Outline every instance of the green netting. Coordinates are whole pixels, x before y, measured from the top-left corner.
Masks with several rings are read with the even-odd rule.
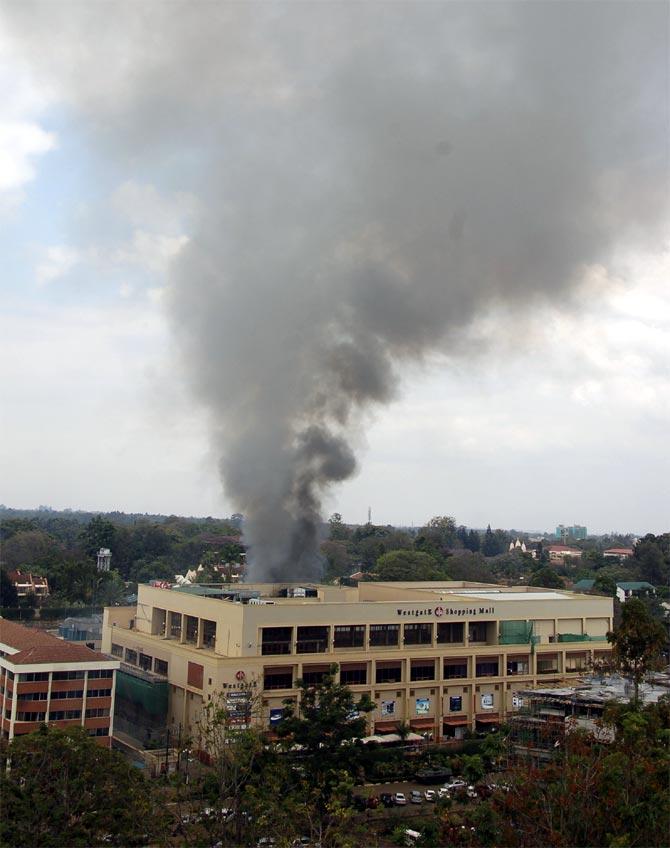
[[[155,716],[167,715],[168,705],[168,681],[148,681],[118,670],[116,685],[116,697],[129,701],[141,707],[149,714]]]
[[[533,622],[529,622],[524,620],[518,621],[506,621],[500,622],[499,643],[503,645],[522,644],[535,644],[537,638],[533,636]]]
[[[586,634],[558,634],[558,642],[581,642],[602,641],[606,641],[606,636],[590,636]]]

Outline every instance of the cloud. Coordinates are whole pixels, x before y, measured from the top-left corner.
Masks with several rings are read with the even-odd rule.
[[[35,275],[38,284],[43,285],[54,281],[67,275],[81,260],[81,254],[76,250],[70,247],[63,245],[54,245],[43,249],[44,259],[36,266]]]

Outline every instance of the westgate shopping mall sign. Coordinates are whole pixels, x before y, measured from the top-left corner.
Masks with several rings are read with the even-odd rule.
[[[495,615],[495,606],[483,607],[447,607],[439,605],[433,608],[421,609],[416,608],[410,609],[397,608],[397,613],[399,616],[422,617],[431,617],[433,616],[438,618],[446,616],[459,617],[475,617],[481,615]]]

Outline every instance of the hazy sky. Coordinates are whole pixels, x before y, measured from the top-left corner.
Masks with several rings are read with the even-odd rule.
[[[18,2],[0,3],[0,243],[3,307],[1,501],[10,506],[223,515],[254,508],[264,486],[271,492],[280,466],[272,434],[299,439],[306,421],[349,443],[359,470],[340,484],[337,471],[315,486],[325,513],[340,511],[346,521],[383,523],[420,524],[434,514],[453,514],[460,524],[541,530],[575,522],[600,531],[661,532],[670,526],[670,249],[668,243],[668,3],[411,3],[301,4]],[[244,491],[244,503],[222,489],[221,459],[230,484]]]

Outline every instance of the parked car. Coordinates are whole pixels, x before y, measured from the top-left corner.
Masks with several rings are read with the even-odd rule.
[[[417,790],[412,790],[410,794],[410,802],[414,804],[420,804],[423,802],[423,798],[421,792]]]
[[[389,793],[382,793],[380,796],[381,803],[386,807],[392,807],[394,804],[394,796]]]
[[[437,795],[435,791],[436,790],[429,789],[424,792],[424,796],[426,801],[429,802],[435,802],[437,799]]]
[[[403,806],[407,804],[407,799],[404,793],[398,792],[393,795],[393,800],[394,804],[399,806]]]
[[[372,795],[367,798],[367,809],[376,809],[379,805],[379,799],[376,795]]]
[[[367,802],[366,798],[360,795],[354,795],[352,799],[353,805],[356,810],[363,811],[367,808]]]
[[[468,785],[466,790],[466,794],[468,798],[472,798],[473,799],[478,797],[478,793],[473,785]]]
[[[467,785],[465,781],[457,779],[445,784],[444,787],[450,794],[452,794],[467,788]]]

